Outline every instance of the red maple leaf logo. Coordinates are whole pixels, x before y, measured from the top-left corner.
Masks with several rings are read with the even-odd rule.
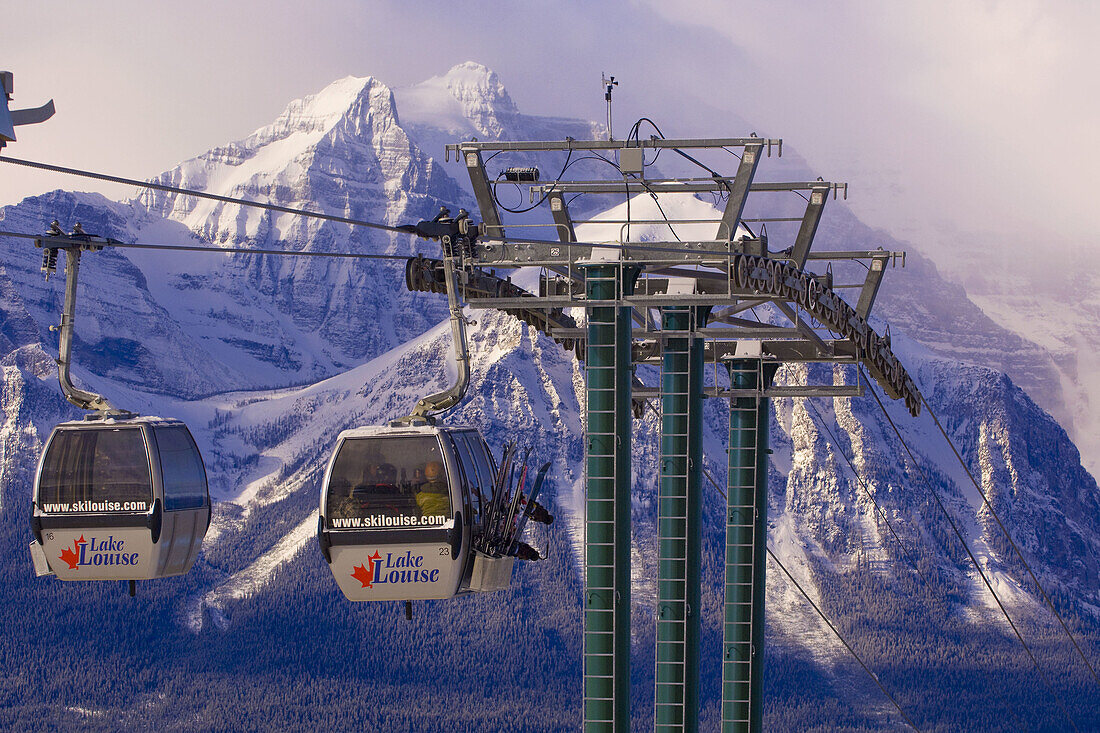
[[[374,561],[382,558],[377,550],[374,554],[368,557],[368,562],[369,568],[361,564],[356,566],[350,576],[361,582],[363,588],[372,588],[374,577]]]
[[[74,541],[74,545],[71,550],[67,548],[63,549],[59,558],[61,560],[69,565],[69,569],[73,570],[77,569],[79,561],[79,545],[87,543],[82,534],[79,540]]]

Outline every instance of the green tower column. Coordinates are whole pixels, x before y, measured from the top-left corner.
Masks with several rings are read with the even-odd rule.
[[[731,388],[757,391],[755,395],[731,398],[728,462],[722,678],[722,733],[754,733],[762,730],[762,682],[763,678],[765,563],[767,531],[767,489],[769,404],[762,392],[770,383],[778,365],[762,363],[760,359],[736,359],[729,364]]]
[[[685,306],[662,308],[663,350],[661,384],[661,434],[657,518],[657,580],[655,702],[655,731],[698,731],[701,570],[701,497],[703,377],[704,341],[692,336],[694,324],[693,309]]]
[[[630,676],[631,382],[631,308],[617,305],[586,307],[588,321],[586,354],[587,402],[584,634],[584,731],[592,733],[626,733],[630,726]],[[614,264],[589,265],[585,270],[585,294],[589,301],[614,300],[631,292],[637,272]]]

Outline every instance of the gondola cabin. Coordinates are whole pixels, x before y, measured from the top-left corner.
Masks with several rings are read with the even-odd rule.
[[[143,580],[185,574],[195,562],[210,521],[210,503],[206,473],[199,450],[185,424],[177,420],[150,417],[108,418],[60,423],[50,435],[39,463],[33,496],[31,553],[38,575],[55,574],[60,580]]]
[[[416,425],[395,427],[364,427],[341,432],[322,487],[318,533],[319,543],[335,579],[345,596],[352,601],[442,599],[468,592],[496,590],[509,586],[513,557],[491,558],[473,550],[472,542],[479,532],[496,471],[492,457],[480,433],[474,428]]]

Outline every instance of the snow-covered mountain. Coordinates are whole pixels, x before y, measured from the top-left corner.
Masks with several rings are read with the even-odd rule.
[[[534,443],[536,459],[554,462],[549,499],[560,520],[534,538],[551,558],[519,571],[515,588],[500,596],[433,605],[411,632],[395,624],[393,609],[344,604],[313,544],[319,475],[338,431],[404,414],[418,397],[447,383],[450,343],[442,297],[405,292],[401,261],[310,260],[246,254],[184,255],[109,249],[84,256],[77,325],[76,377],[124,407],[186,418],[203,450],[218,506],[199,566],[187,577],[149,585],[161,637],[143,640],[149,659],[206,667],[213,703],[155,702],[161,688],[198,690],[169,675],[109,703],[91,682],[59,696],[67,707],[103,711],[103,727],[162,722],[189,714],[200,728],[237,680],[262,696],[285,685],[302,717],[250,708],[254,724],[346,726],[351,718],[340,688],[366,694],[380,686],[397,701],[369,720],[381,728],[509,727],[502,711],[548,711],[510,726],[518,730],[575,728],[579,699],[580,550],[583,533],[582,432],[583,372],[568,351],[500,312],[478,313],[470,335],[474,387],[452,419],[479,426],[495,448],[514,435]],[[1057,644],[1035,594],[961,469],[925,417],[915,423],[892,406],[920,465],[910,463],[870,398],[808,401],[784,397],[774,402],[769,539],[777,555],[861,648],[887,683],[914,686],[902,699],[928,727],[996,729],[967,708],[944,709],[927,679],[960,674],[965,687],[1000,674],[1010,710],[1030,692],[987,593],[944,523],[919,476],[928,475],[1011,606],[1025,614],[1052,658],[1066,662],[1054,682],[1087,704],[1069,655]],[[1039,574],[1093,651],[1100,621],[1100,494],[1073,443],[1053,418],[1069,414],[1049,351],[999,327],[931,262],[911,254],[906,268],[889,273],[875,313],[891,325],[894,345]],[[429,217],[441,206],[474,208],[462,165],[440,163],[443,143],[468,138],[558,139],[599,135],[597,124],[520,114],[495,72],[470,62],[416,86],[392,91],[375,78],[346,78],[288,107],[277,120],[246,138],[185,161],[157,181],[393,225]],[[75,413],[61,400],[52,363],[62,282],[41,280],[36,249],[10,242],[0,269],[0,364],[4,371],[0,457],[0,504],[11,561],[0,567],[16,592],[91,614],[106,592],[27,579],[24,521],[34,460],[52,423]],[[412,254],[426,245],[402,236],[157,192],[120,202],[61,190],[5,208],[5,227],[36,232],[54,219],[126,241]],[[769,567],[770,724],[808,728],[835,696],[848,706],[861,675],[782,575]],[[650,694],[657,422],[652,414],[636,423],[634,527],[637,717],[644,721]],[[707,485],[705,543],[704,642],[712,681],[718,660],[723,500]],[[817,246],[848,249],[905,248],[832,205],[819,231]],[[705,450],[708,472],[724,487],[727,405],[707,402]],[[438,672],[433,660],[458,658],[455,689],[411,714],[408,695]],[[835,728],[884,725],[882,698],[864,692],[833,720]],[[58,620],[32,627],[90,660],[95,651]],[[535,670],[519,687],[501,682],[496,656]],[[493,698],[493,711],[465,706],[466,687]],[[705,721],[714,721],[717,686],[704,683]],[[37,675],[63,673],[48,644]],[[868,495],[879,501],[905,547],[898,548]],[[796,384],[809,378],[806,367],[790,366],[778,378]],[[691,197],[680,203],[704,219],[714,205]],[[970,655],[978,664],[963,674],[948,663],[952,655]],[[155,664],[127,658],[121,665],[137,678]],[[20,683],[34,705],[56,705],[29,684]],[[647,217],[648,196],[632,201],[636,217]],[[9,649],[6,668],[32,666]],[[372,669],[355,666],[362,655],[385,662]],[[96,621],[96,633],[109,638],[119,630]],[[281,634],[277,652],[260,633]],[[1037,720],[1058,721],[1044,707]],[[831,376],[815,366],[815,382]]]
[[[1100,412],[1095,408],[1100,402],[1100,373],[1091,357],[1100,347],[1100,311],[1096,294],[1100,285],[1095,247],[1080,246],[1066,253],[1045,252],[1033,258],[1021,269],[1019,257],[1006,255],[983,256],[981,249],[972,248],[956,253],[955,259],[945,263],[943,268],[948,277],[965,285],[969,297],[1000,326],[1044,348],[1051,356],[1058,375],[1050,387],[1062,391],[1067,409],[1064,415],[1055,412],[1083,453],[1085,466],[1096,476],[1100,470]]]
[[[268,201],[279,205],[395,225],[432,217],[442,205],[470,205],[456,184],[417,146],[401,125],[391,90],[377,79],[348,77],[330,85],[316,95],[292,102],[278,119],[243,140],[213,150],[159,176],[159,182],[228,196]],[[320,351],[330,358],[326,368],[305,372],[290,381],[305,382],[386,350],[421,333],[445,313],[437,300],[405,292],[402,263],[360,260],[243,256],[231,258],[219,279],[232,288],[243,282],[302,333],[315,335],[319,340],[300,351]],[[221,244],[375,254],[415,255],[413,239],[347,225],[153,191],[144,193],[135,201],[152,215],[178,221],[204,240]],[[288,340],[267,338],[243,346],[259,354]]]

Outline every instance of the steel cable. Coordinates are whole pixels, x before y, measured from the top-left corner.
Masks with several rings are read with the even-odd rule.
[[[404,228],[340,216],[282,206],[268,203],[246,200],[162,184],[106,174],[4,156],[0,156],[0,161],[22,166],[93,179],[174,193],[228,203],[270,210],[283,213],[399,233],[412,233]]]
[[[776,563],[801,594],[857,661],[863,669],[872,679],[879,688],[893,704],[907,724],[915,730],[920,730],[904,711],[898,702],[887,690],[883,684],[846,640],[836,627],[779,560],[767,544],[765,548],[768,554]],[[720,487],[708,470],[703,466],[703,473],[711,484],[725,499],[727,495]]]
[[[1032,662],[1041,679],[1054,698],[1066,719],[1074,731],[1078,731],[1076,724],[1028,645],[1024,640],[1021,633],[981,567],[953,518],[947,510],[936,491],[932,487],[921,465],[916,460],[893,420],[890,416],[873,386],[868,382],[868,390],[872,395],[894,432],[942,514],[944,515],[980,577],[1008,622],[1014,634]]]
[[[864,670],[872,679],[883,693],[893,704],[906,723],[915,730],[919,731],[919,729],[902,708],[898,702],[890,693],[879,679],[844,638],[838,630],[777,557],[770,547],[765,546],[767,553],[833,632],[844,646],[852,655]]]
[[[940,432],[981,497],[984,505],[993,517],[1019,559],[1026,569],[1029,576],[1039,590],[1047,605],[1053,613],[1095,681],[1100,685],[1100,678],[1092,665],[1086,657],[1058,611],[1019,548],[976,480],[973,474],[944,428],[927,400],[921,394],[921,399]]]
[[[108,239],[102,241],[44,235],[37,235],[18,232],[0,231],[0,237],[10,237],[34,240],[50,244],[56,244],[58,248],[84,243],[94,246],[137,249],[221,253],[264,254],[315,257],[323,257],[356,259],[409,260],[409,255],[384,255],[360,253],[326,252],[245,248],[237,247],[229,248],[202,246],[138,243],[125,243]]]

